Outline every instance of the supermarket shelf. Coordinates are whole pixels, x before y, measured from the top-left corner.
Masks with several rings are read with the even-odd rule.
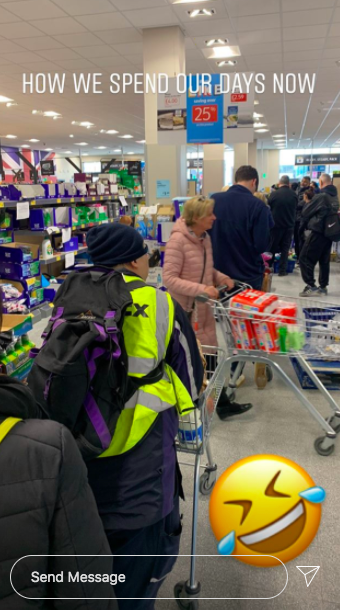
[[[49,233],[47,229],[43,230],[16,229],[15,229],[11,229],[14,233],[18,233],[22,236],[29,236],[33,235],[44,236],[49,236],[58,235],[62,234],[62,230],[50,232]],[[89,228],[93,228],[93,227],[116,222],[119,222],[120,217],[112,219],[108,219],[107,221],[102,221],[85,224],[74,226],[72,226],[72,231],[77,231]]]
[[[64,205],[68,205],[73,203],[77,204],[82,203],[97,203],[110,201],[113,202],[119,202],[119,196],[104,196],[88,197],[79,197],[57,198],[25,200],[22,201],[29,201],[31,207],[40,207],[51,206],[59,204]],[[0,201],[0,208],[16,208],[18,201]],[[141,199],[146,195],[139,195],[137,196],[126,196],[124,199],[129,200]]]
[[[40,258],[40,263],[44,265],[52,264],[53,263],[58,262],[65,258],[67,254],[71,254],[73,253],[76,257],[76,255],[87,251],[88,249],[87,247],[83,246],[79,247],[77,251],[63,252],[55,256],[44,259],[45,258]]]

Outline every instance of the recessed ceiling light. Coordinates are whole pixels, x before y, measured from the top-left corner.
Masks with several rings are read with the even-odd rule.
[[[121,153],[123,151],[120,149],[116,149],[112,152],[117,152]]]
[[[70,138],[74,138],[74,135],[72,134],[69,135]]]
[[[11,139],[15,139],[18,137],[15,135],[9,134],[5,136],[6,138]]]
[[[30,145],[26,144],[24,144],[20,146],[22,147],[20,148],[30,148]]]
[[[120,133],[116,130],[112,129],[109,130],[108,129],[106,133],[111,135],[114,134]]]
[[[13,101],[12,99],[5,96],[0,95],[0,103],[14,102]]]
[[[82,153],[82,156],[88,156],[88,153]]]
[[[260,128],[268,126],[265,123],[257,122],[255,124],[254,122],[254,127],[256,128]]]
[[[253,114],[253,118],[263,118],[263,116],[265,115],[261,114],[254,112]]]
[[[285,134],[277,134],[273,135],[273,138],[280,138],[285,137]]]
[[[295,141],[295,140],[296,139],[293,138],[289,139],[290,142]]]
[[[17,106],[18,104],[14,102],[7,102],[6,104],[6,108],[7,107]]]
[[[27,141],[30,141],[28,142],[36,143],[40,141],[41,140],[33,138]]]
[[[267,129],[258,129],[254,131],[257,133],[264,133],[270,131]]]
[[[254,105],[258,105],[261,103],[257,100],[255,100],[254,103]]]
[[[217,12],[213,9],[196,9],[192,11],[188,11],[188,14],[191,18],[207,16],[211,16],[215,14]]]
[[[223,60],[215,63],[220,67],[227,65],[233,66],[237,64],[237,61],[235,60]]]
[[[46,148],[45,151],[49,152],[54,150],[51,148]]]
[[[79,143],[75,143],[76,145],[81,146],[86,146],[89,144],[85,142],[81,142]]]
[[[124,135],[118,137],[124,139],[129,139],[133,138],[133,136],[128,134]]]
[[[129,155],[133,155],[136,153],[132,152],[128,152],[125,154]]]
[[[224,46],[218,46],[213,48],[212,51],[212,55],[210,55],[210,59],[211,58],[225,59],[241,55],[240,54],[240,50],[238,46],[228,46],[222,45]]]
[[[72,154],[72,151],[64,151],[63,150],[64,154]]]
[[[95,149],[102,150],[108,148],[105,146],[99,146],[94,148],[97,148]]]
[[[136,143],[142,144],[146,143],[146,140],[139,140],[141,141],[136,141]]]
[[[49,117],[56,117],[60,116],[60,113],[58,113],[54,111],[44,111],[44,116]]]
[[[220,38],[218,39],[214,39],[206,40],[205,42],[206,46],[210,47],[216,45],[224,45],[228,43],[228,39],[224,39]]]

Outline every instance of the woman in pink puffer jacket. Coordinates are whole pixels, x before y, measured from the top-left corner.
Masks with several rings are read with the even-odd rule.
[[[203,345],[217,346],[217,340],[214,315],[209,304],[195,302],[195,297],[203,293],[208,294],[211,299],[218,299],[219,295],[216,286],[227,285],[230,289],[235,285],[231,279],[214,269],[211,240],[206,231],[212,228],[215,218],[213,211],[215,201],[202,197],[195,197],[185,203],[183,215],[176,223],[166,247],[163,277],[164,284],[173,298],[178,301],[185,311],[189,313],[198,338]]]
[[[190,317],[198,338],[203,345],[217,346],[216,326],[212,309],[209,304],[194,301],[196,296],[205,293],[212,299],[217,300],[219,296],[216,286],[223,285],[233,289],[234,282],[227,276],[214,269],[212,249],[210,237],[206,232],[211,229],[216,218],[213,213],[214,201],[203,197],[195,197],[185,203],[183,215],[176,223],[166,247],[163,275],[164,284],[173,298],[179,302]],[[253,406],[249,403],[245,404],[231,403],[224,387],[217,406],[217,413],[222,421],[234,415],[243,414]],[[212,371],[216,365],[216,358],[212,349],[212,356],[206,356],[210,361],[208,368]]]

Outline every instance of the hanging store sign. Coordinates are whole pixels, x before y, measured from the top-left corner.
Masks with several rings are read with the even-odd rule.
[[[128,171],[128,174],[132,176],[139,176],[139,178],[142,174],[141,167],[141,161],[127,161],[126,163]]]
[[[177,78],[170,78],[168,82],[168,92],[158,94],[157,128],[158,134],[158,144],[169,145],[178,145],[186,143],[187,115],[187,106],[186,93],[178,93],[177,88]]]
[[[44,161],[41,161],[41,175],[44,176],[48,176],[55,175],[54,162],[53,160],[48,160]]]
[[[295,155],[295,165],[299,166],[304,165],[309,165],[313,162],[313,166],[322,164],[323,165],[340,164],[340,154],[316,154],[312,156],[313,155],[309,154],[305,155]]]
[[[220,74],[215,74],[211,76],[211,87],[204,86],[201,76],[193,76],[188,83],[187,102],[187,143],[194,144],[218,144],[223,143],[223,107],[224,97],[220,90]]]

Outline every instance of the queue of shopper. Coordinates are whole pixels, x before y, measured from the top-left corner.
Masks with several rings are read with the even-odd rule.
[[[88,231],[87,242],[94,268],[70,274],[58,292],[44,342],[29,379],[30,389],[6,377],[0,377],[0,486],[8,491],[0,509],[0,610],[16,610],[8,575],[13,563],[23,555],[38,555],[37,570],[46,571],[46,555],[63,554],[48,565],[51,572],[75,561],[62,556],[93,555],[91,560],[80,561],[83,572],[113,571],[111,553],[114,558],[114,572],[125,574],[125,582],[83,586],[78,598],[107,598],[103,599],[69,602],[67,607],[130,610],[152,610],[160,587],[175,563],[179,550],[181,531],[180,498],[184,499],[175,445],[179,416],[195,409],[204,381],[204,367],[197,339],[210,347],[210,365],[215,367],[218,342],[214,317],[209,304],[196,300],[202,295],[217,301],[220,288],[231,290],[236,279],[260,291],[264,273],[263,252],[281,253],[280,275],[286,275],[287,257],[294,233],[301,245],[305,232],[309,231],[300,253],[301,273],[307,286],[301,295],[327,294],[331,240],[324,235],[327,216],[339,210],[337,193],[326,173],[320,177],[320,194],[309,188],[311,182],[305,178],[296,193],[289,186],[289,178],[283,175],[268,204],[257,196],[259,179],[256,168],[244,165],[237,170],[233,186],[208,198],[196,196],[185,203],[183,215],[176,223],[166,247],[164,274],[165,293],[147,285],[149,258],[143,239],[132,227],[120,223],[98,226]],[[56,390],[56,378],[65,363],[59,358],[72,333],[73,349],[77,340],[85,341],[85,333],[92,333],[94,343],[84,351],[91,378],[84,403],[77,407],[77,395],[81,392],[80,371],[67,414]],[[253,405],[231,402],[224,389],[216,410],[221,420],[247,412]],[[31,597],[74,597],[76,590],[54,584],[30,589]],[[40,360],[53,356],[54,365],[48,383],[41,384]],[[320,289],[315,285],[314,270],[317,261],[320,266]],[[108,302],[107,312],[101,312],[103,288]],[[19,591],[25,591],[25,579],[21,573],[18,584]],[[99,448],[93,445],[93,430],[98,434]],[[82,286],[83,298],[77,297],[76,286]],[[44,607],[59,608],[58,602],[53,603]],[[31,606],[23,600],[20,610]],[[53,390],[60,400],[53,403]],[[119,403],[113,417],[110,410]],[[120,370],[112,373],[119,361]]]

